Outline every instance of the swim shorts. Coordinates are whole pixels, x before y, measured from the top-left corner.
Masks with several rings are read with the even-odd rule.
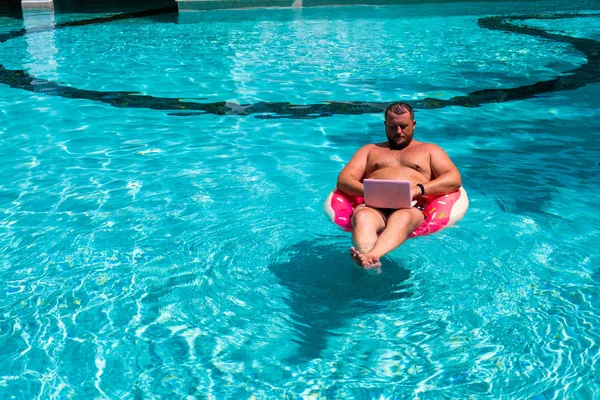
[[[422,197],[421,197],[413,207],[414,208],[415,208],[422,212],[423,215],[425,220],[427,219],[427,215],[425,210],[427,203],[427,202],[426,198]]]
[[[427,219],[427,215],[425,210],[427,203],[427,199],[423,197],[421,197],[413,207],[414,208],[420,211],[423,215],[425,220]],[[371,208],[376,211],[383,217],[384,221],[387,221],[388,216],[393,212],[397,210],[393,209],[381,209]],[[360,204],[357,208],[360,207],[368,207],[364,204]]]

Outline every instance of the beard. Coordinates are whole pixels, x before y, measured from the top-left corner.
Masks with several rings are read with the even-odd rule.
[[[403,139],[400,141],[395,141],[388,138],[388,142],[389,144],[391,149],[396,150],[401,150],[405,148],[411,143],[412,139],[413,138],[407,138]]]

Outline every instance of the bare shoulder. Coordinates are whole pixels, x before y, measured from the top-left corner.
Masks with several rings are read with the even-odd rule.
[[[368,157],[372,149],[376,147],[376,145],[374,144],[367,144],[358,149],[353,156],[351,162],[354,160],[366,160]]]
[[[424,149],[437,149],[435,148],[441,149],[439,146],[433,143],[428,142],[424,142],[413,140],[414,143]]]
[[[383,147],[384,144],[382,143],[372,143],[365,145],[357,151],[365,154],[368,155],[372,150],[377,149]]]
[[[365,145],[361,146],[358,151],[369,150],[373,148],[378,146],[379,144],[370,143]]]
[[[421,151],[426,152],[431,156],[447,155],[446,154],[446,152],[439,146],[437,144],[425,142],[419,142],[418,144],[421,150]]]
[[[381,142],[379,143],[373,143],[366,146],[364,147],[370,146],[371,149],[378,148],[382,148],[380,149],[386,148],[384,149],[389,149],[389,147],[390,147],[388,142]]]

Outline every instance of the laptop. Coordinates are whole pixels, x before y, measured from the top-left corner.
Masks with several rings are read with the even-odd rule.
[[[412,208],[411,185],[410,181],[400,180],[390,180],[368,179],[363,179],[364,191],[365,205],[375,208],[400,209]]]

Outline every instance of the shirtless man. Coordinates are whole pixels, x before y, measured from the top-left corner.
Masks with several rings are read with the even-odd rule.
[[[423,223],[424,217],[423,209],[424,195],[439,195],[457,191],[461,186],[461,175],[447,154],[435,144],[420,142],[412,138],[416,124],[412,107],[405,103],[394,103],[385,110],[385,128],[388,141],[376,144],[369,144],[359,149],[339,174],[336,188],[350,195],[357,196],[364,196],[364,187],[362,181],[367,178],[397,180],[407,180],[411,182],[411,196],[418,204],[410,209],[391,210],[370,208],[364,205],[358,206],[353,215],[353,228],[352,237],[354,245],[350,250],[351,257],[357,265],[369,270],[373,269],[378,270],[381,265],[381,258],[402,244],[413,231]]]

